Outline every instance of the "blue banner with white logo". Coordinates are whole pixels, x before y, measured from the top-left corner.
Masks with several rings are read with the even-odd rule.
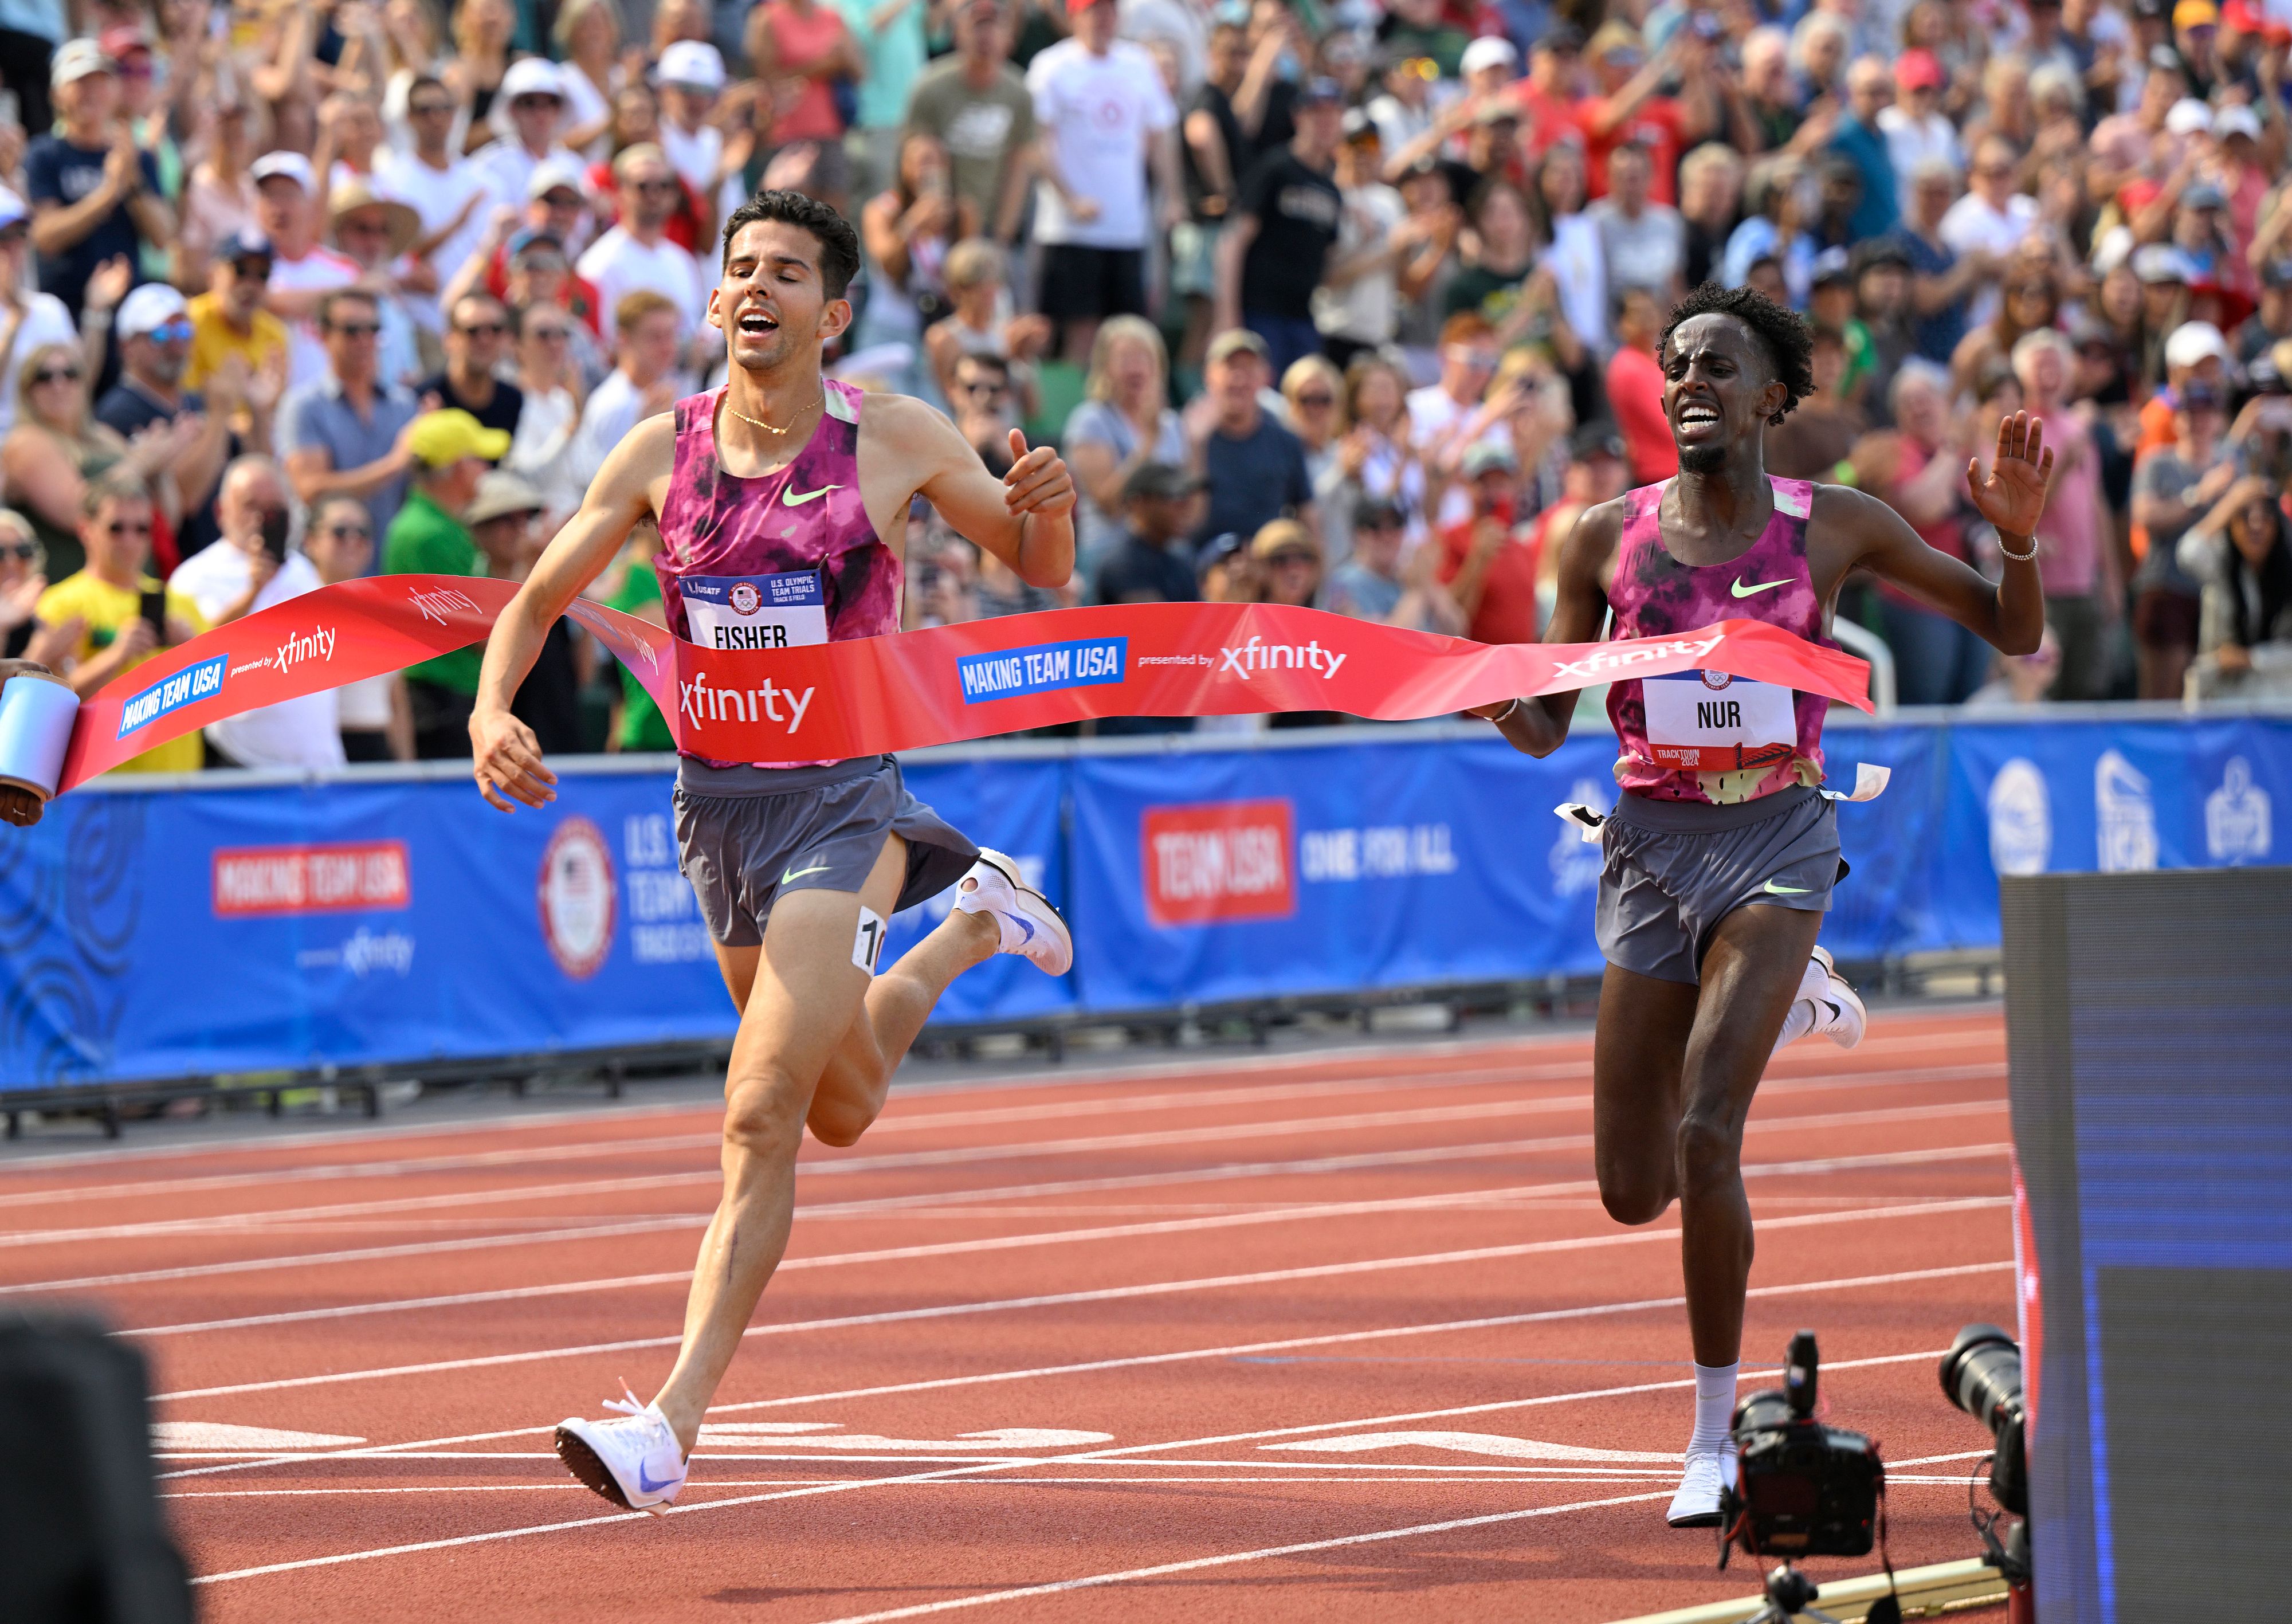
[[[565,765],[556,803],[507,817],[482,805],[465,780],[359,777],[289,786],[139,788],[125,779],[55,801],[35,829],[0,829],[0,1088],[615,1048],[728,1037],[735,1018],[676,851],[668,772]],[[1482,735],[1360,729],[1255,746],[1045,755],[932,754],[904,764],[909,788],[980,843],[1005,852],[1065,910],[1077,939],[1077,968],[1058,981],[1003,956],[957,980],[936,1019],[965,1024],[1244,1001],[1259,997],[1588,975],[1601,967],[1592,925],[1602,849],[1551,814],[1560,803],[1612,804],[1612,741],[1588,732],[1540,762]],[[1826,742],[1836,784],[1866,761],[1892,770],[1884,796],[1838,810],[1850,866],[1822,939],[1850,962],[1997,943],[1997,874],[2283,862],[2292,798],[2292,716],[2130,718],[2027,716],[1833,727]],[[1125,658],[1114,640],[1043,646],[997,682],[1092,682]],[[886,966],[946,916],[945,893],[892,921]]]

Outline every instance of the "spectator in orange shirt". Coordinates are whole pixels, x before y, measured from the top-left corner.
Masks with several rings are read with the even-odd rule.
[[[1468,448],[1462,464],[1473,503],[1471,515],[1441,529],[1438,538],[1443,552],[1438,573],[1467,621],[1466,636],[1485,643],[1536,642],[1538,629],[1535,549],[1515,536],[1517,461],[1509,445],[1485,440]]]
[[[1607,194],[1607,155],[1626,141],[1647,149],[1653,167],[1649,196],[1658,204],[1676,205],[1675,175],[1681,154],[1722,128],[1722,106],[1710,69],[1710,46],[1691,25],[1680,28],[1650,61],[1636,29],[1626,22],[1611,19],[1594,32],[1586,52],[1601,90],[1578,103],[1574,115],[1587,144],[1591,198]],[[1681,77],[1681,95],[1675,98],[1657,93],[1675,72]]]
[[[1675,475],[1678,467],[1676,445],[1663,408],[1664,373],[1656,353],[1662,315],[1653,293],[1642,287],[1626,287],[1617,298],[1615,325],[1618,347],[1605,372],[1609,406],[1625,441],[1632,479],[1634,485],[1654,484]]]

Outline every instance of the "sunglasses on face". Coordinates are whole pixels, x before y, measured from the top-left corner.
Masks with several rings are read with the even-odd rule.
[[[13,246],[21,245],[28,239],[29,229],[28,222],[20,222],[0,229],[0,246]]]
[[[107,523],[103,528],[107,533],[114,537],[125,536],[140,536],[148,537],[152,534],[153,525],[148,521],[141,522],[119,521],[113,521]]]
[[[331,329],[336,335],[353,339],[372,337],[377,335],[380,329],[379,323],[367,322],[346,322],[335,325]]]
[[[513,269],[529,272],[562,273],[567,268],[566,261],[560,255],[537,253],[521,256],[515,263]]]
[[[567,341],[569,336],[569,329],[558,327],[542,327],[529,328],[529,336],[544,343],[561,343]]]
[[[634,190],[644,193],[671,193],[676,190],[675,181],[669,179],[642,179],[625,183]]]
[[[37,542],[18,542],[0,545],[0,556],[11,557],[20,562],[31,562],[39,558],[42,549]]]
[[[1333,407],[1335,403],[1335,394],[1325,392],[1301,393],[1295,398],[1298,407],[1317,409]]]
[[[264,259],[247,259],[232,262],[232,268],[236,276],[256,281],[266,281],[271,269],[270,261]]]
[[[958,388],[966,392],[973,394],[999,394],[1006,392],[1009,386],[1007,383],[997,381],[971,381],[958,383]]]
[[[335,523],[327,526],[325,532],[329,537],[338,540],[370,540],[372,533],[367,526],[346,523]]]
[[[514,98],[511,104],[512,111],[555,111],[561,104],[560,99],[553,94],[527,93]]]
[[[409,112],[416,117],[432,117],[450,115],[453,110],[453,103],[441,101],[409,104]]]
[[[498,336],[506,331],[505,324],[499,321],[486,321],[458,326],[456,330],[464,335],[472,337]]]
[[[44,386],[61,382],[78,382],[84,375],[78,368],[41,369],[34,375],[32,380],[35,386]]]
[[[181,317],[172,319],[149,332],[147,335],[153,343],[189,342],[194,335],[193,326],[189,319]]]

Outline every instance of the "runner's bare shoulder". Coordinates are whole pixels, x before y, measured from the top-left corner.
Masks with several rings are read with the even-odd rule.
[[[1590,505],[1580,513],[1561,543],[1557,575],[1561,590],[1565,594],[1571,582],[1588,583],[1603,594],[1610,576],[1627,510],[1626,498],[1618,497]]]
[[[589,489],[589,502],[618,510],[643,509],[646,514],[657,514],[674,472],[676,433],[674,412],[666,412],[642,420],[607,455]]]

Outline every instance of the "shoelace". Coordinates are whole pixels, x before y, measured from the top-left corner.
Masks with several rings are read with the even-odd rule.
[[[624,1395],[622,1399],[603,1401],[601,1407],[635,1418],[648,1419],[655,1418],[647,1405],[639,1401],[626,1382],[623,1378],[621,1383]]]

